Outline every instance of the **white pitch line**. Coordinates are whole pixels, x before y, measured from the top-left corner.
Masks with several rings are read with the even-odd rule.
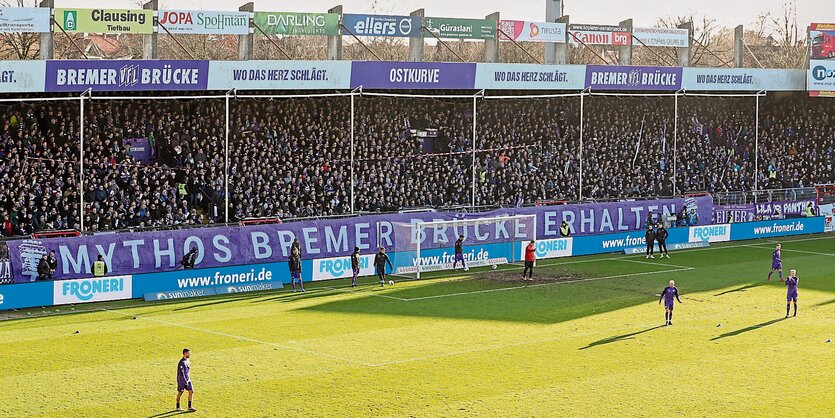
[[[379,294],[372,290],[371,292],[364,291],[360,294],[366,295],[396,300],[401,301],[407,301],[408,299],[387,295]],[[354,292],[348,288],[340,288],[323,286],[322,289],[329,289],[346,293],[352,294],[357,293],[361,292]]]
[[[647,261],[637,260],[623,258],[618,261],[637,263],[649,265],[662,266],[682,269],[691,270],[695,269],[694,267],[677,265],[665,263]]]
[[[405,298],[404,301],[415,301],[439,298],[448,297],[504,291],[523,289],[545,286],[575,283],[611,279],[638,276],[676,272],[692,270],[692,268],[680,268],[674,269],[651,272],[647,272],[609,276],[572,280],[548,283],[542,283],[530,285],[490,289],[466,292],[461,292],[445,294],[411,298]]]
[[[142,316],[124,315],[114,311],[104,308],[100,308],[100,310],[124,317],[132,317],[165,325],[182,328],[215,335],[233,339],[243,341],[294,351],[311,355],[330,359],[361,366],[369,367],[373,367],[373,364],[366,363],[330,355],[297,347],[274,343],[247,337],[210,330],[171,322]]]
[[[824,256],[835,257],[835,254],[827,253],[823,253],[810,251],[781,248],[781,251],[800,253],[814,255]],[[748,244],[747,247],[759,248],[766,249],[773,249],[773,247],[768,247],[760,245],[752,244]]]

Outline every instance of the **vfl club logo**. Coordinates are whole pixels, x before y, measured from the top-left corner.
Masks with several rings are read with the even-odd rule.
[[[131,87],[139,84],[139,65],[126,65],[121,67],[119,71],[119,86]]]
[[[641,70],[637,69],[632,69],[628,74],[627,85],[630,86],[640,86],[641,84]]]

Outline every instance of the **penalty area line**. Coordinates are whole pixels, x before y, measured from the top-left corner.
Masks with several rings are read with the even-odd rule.
[[[416,301],[467,295],[487,293],[515,290],[554,285],[567,284],[602,280],[658,274],[678,272],[693,270],[692,266],[685,268],[680,268],[648,272],[616,275],[563,281],[562,282],[542,283],[530,285],[519,286],[480,290],[474,291],[452,293],[412,298],[403,298],[404,301]]]

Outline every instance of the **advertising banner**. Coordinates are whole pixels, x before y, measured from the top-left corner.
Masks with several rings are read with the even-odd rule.
[[[835,228],[835,222],[832,220],[835,219],[835,204],[827,204],[819,206],[821,216],[825,218],[824,232],[832,232]]]
[[[54,18],[58,26],[67,32],[98,33],[118,33],[149,34],[154,32],[153,17],[153,11],[141,9],[92,9],[70,8],[55,8],[54,13]]]
[[[580,90],[584,89],[585,71],[585,66],[579,65],[550,65],[528,64],[509,64],[477,63],[476,68],[475,89],[537,90]]]
[[[636,39],[635,44],[643,46],[670,47],[689,47],[689,30],[685,29],[671,28],[632,28],[632,34]]]
[[[343,26],[354,35],[359,36],[413,37],[420,37],[422,32],[421,21],[420,17],[383,15],[351,14],[343,14]]]
[[[496,36],[497,22],[493,20],[481,19],[437,18],[439,17],[428,17],[424,19],[424,25],[431,33],[440,38],[471,39],[494,39]]]
[[[281,283],[290,281],[288,266],[287,262],[250,265],[243,265],[215,268],[183,270],[183,269],[162,272],[137,275],[133,277],[133,298],[147,297],[148,294],[162,294],[154,299],[171,299],[182,297],[203,296],[207,294],[190,294],[189,292],[206,289],[228,289],[217,293],[230,293],[228,287],[235,287],[256,286],[267,289],[277,289],[282,287]],[[308,272],[310,264],[309,260],[303,260],[303,272]],[[310,281],[310,274],[308,273],[305,281]],[[177,292],[186,292],[177,297]]]
[[[271,35],[314,35],[335,36],[339,35],[339,15],[332,13],[305,13],[283,12],[255,12],[254,16],[253,23],[265,33]]]
[[[632,44],[630,29],[626,27],[603,25],[570,24],[569,29],[569,34],[568,38],[570,43],[577,44],[583,43],[587,45],[599,45],[624,46]]]
[[[711,225],[691,227],[689,229],[689,242],[707,242],[711,243],[720,242],[726,242],[731,240],[731,224],[717,224],[715,225]]]
[[[565,43],[567,34],[566,31],[567,28],[565,23],[536,22],[512,20],[501,20],[500,23],[501,32],[499,32],[500,40],[508,41],[512,40],[518,42],[542,42]]]
[[[570,237],[566,238],[561,238],[535,241],[535,254],[537,259],[546,259],[553,258],[568,257],[573,254],[573,238]],[[521,242],[517,245],[519,248],[519,260],[524,260],[525,252],[528,242]]]
[[[39,306],[53,306],[53,282],[36,282],[34,283],[0,285],[0,311],[4,310],[17,309]]]
[[[825,95],[829,95],[835,92],[835,60],[814,60],[810,62],[807,79],[807,89],[812,96]]]
[[[415,252],[406,251],[394,254],[393,261],[394,270],[399,274],[412,274],[417,272],[417,266],[420,265],[421,272],[433,271],[452,270],[455,263],[455,257],[454,250],[450,248],[434,248],[421,252],[419,259]],[[468,245],[463,255],[467,267],[482,267],[509,263],[514,259],[513,254],[515,246],[511,243],[503,243],[499,244]],[[462,268],[462,263],[458,262],[458,268]]]
[[[2,7],[0,10],[0,33],[41,33],[50,32],[52,26],[50,9],[45,7],[37,7],[33,8],[21,7]]]
[[[94,91],[111,91],[188,90],[205,90],[207,86],[209,61],[165,60],[51,60],[46,62],[46,92],[81,92],[91,87]]]
[[[209,65],[208,90],[227,90],[234,88],[241,90],[313,90],[350,89],[352,63],[348,61],[211,61]]]
[[[588,255],[596,254],[631,251],[630,248],[642,247],[646,250],[646,240],[644,230],[638,230],[630,232],[589,236],[579,236],[573,237],[574,242],[572,252],[572,256]],[[688,242],[690,228],[684,227],[668,228],[669,235],[666,242],[668,246],[678,243],[684,243]]]
[[[160,10],[158,20],[159,24],[172,34],[218,34],[245,35],[249,33],[249,12],[227,11],[177,10]]]
[[[312,263],[312,281],[351,278],[353,273],[350,256],[343,256],[321,259],[315,259]],[[373,264],[375,254],[366,254],[360,256],[359,264],[360,270],[358,276],[370,276],[375,274],[375,270]]]
[[[835,23],[812,23],[809,28],[810,49],[809,54],[810,60],[818,60],[835,59]]]
[[[354,61],[351,67],[351,89],[361,86],[366,89],[473,89],[475,81],[476,63],[407,62],[362,62]]]
[[[53,286],[53,304],[58,305],[83,303],[129,299],[132,298],[132,277],[129,275],[123,276],[103,277],[72,280],[62,280],[52,282]]]
[[[4,93],[25,92],[44,92],[46,62],[41,60],[36,61],[0,61],[0,92]]]
[[[783,220],[761,221],[744,223],[732,224],[731,229],[731,240],[735,241],[783,236],[787,236],[819,233],[824,232],[824,225],[825,221],[824,217],[815,217],[811,218],[802,218]]]
[[[586,70],[586,86],[596,90],[655,90],[676,91],[681,88],[682,74],[682,68],[678,67],[625,66],[613,66],[587,65]]]
[[[365,252],[382,245],[391,251],[395,248],[395,223],[411,224],[416,221],[468,219],[514,215],[536,215],[538,239],[559,238],[559,226],[564,220],[572,230],[576,242],[579,236],[633,231],[629,234],[643,237],[643,223],[649,211],[666,216],[678,212],[684,205],[698,213],[700,219],[711,222],[713,209],[712,197],[706,196],[697,198],[581,204],[502,209],[481,213],[462,213],[438,212],[377,215],[340,219],[292,222],[270,225],[200,228],[180,230],[106,234],[67,238],[31,239],[8,241],[8,247],[15,279],[27,280],[37,276],[37,263],[42,255],[55,249],[58,260],[57,279],[78,277],[87,274],[97,256],[101,254],[113,274],[121,275],[147,273],[156,273],[156,277],[171,274],[190,275],[193,270],[166,272],[177,269],[184,254],[194,247],[199,250],[195,265],[200,268],[241,266],[246,274],[250,270],[244,265],[286,262],[293,239],[299,239],[303,259],[308,263],[313,259],[340,257],[350,254],[355,246]],[[490,244],[508,239],[512,234],[506,222],[496,222],[490,234],[468,228],[450,228],[423,238],[425,247],[441,247],[454,242],[459,233],[473,238],[468,240],[473,246]],[[200,285],[199,280],[193,287],[215,286],[209,281],[218,279],[206,278],[208,285]],[[507,254],[501,256],[510,257],[512,248],[506,244]],[[311,277],[309,264],[304,270],[307,277]],[[154,290],[139,292],[137,297]],[[140,286],[138,278],[134,286]]]
[[[801,91],[805,89],[806,70],[762,69],[724,68],[708,68],[684,67],[682,77],[682,88],[697,91],[759,91],[763,90],[770,91]]]
[[[145,293],[142,297],[144,301],[153,301],[175,299],[179,299],[199,297],[216,295],[215,288],[204,288],[202,289],[181,290],[173,291],[166,291]]]
[[[669,251],[678,251],[709,247],[710,243],[707,241],[698,241],[696,242],[672,243],[666,242],[666,249]],[[628,248],[623,251],[625,255],[645,254],[646,250],[646,246]],[[655,252],[658,253],[660,250],[659,246],[656,242],[653,246]]]

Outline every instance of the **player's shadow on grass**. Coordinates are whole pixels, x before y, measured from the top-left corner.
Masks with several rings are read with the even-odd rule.
[[[632,339],[636,336],[659,328],[663,328],[663,325],[656,326],[645,329],[631,333],[614,336],[603,339],[590,343],[586,346],[579,349],[580,350],[585,350],[596,346],[608,344],[620,341]]]
[[[146,418],[165,418],[175,416],[177,415],[189,413],[189,411],[185,410],[172,410],[154,415],[149,416]]]
[[[775,319],[758,324],[754,325],[744,328],[738,330],[725,333],[711,339],[713,341],[728,337],[736,336],[743,333],[759,329],[785,320],[788,318],[782,317],[781,318]]]
[[[824,306],[832,304],[835,304],[835,299],[830,299],[832,300],[821,302],[819,303],[814,305],[815,307]]]
[[[721,296],[727,294],[738,292],[743,292],[749,289],[755,288],[764,285],[764,283],[753,283],[755,284],[750,284],[715,294],[712,296]]]

